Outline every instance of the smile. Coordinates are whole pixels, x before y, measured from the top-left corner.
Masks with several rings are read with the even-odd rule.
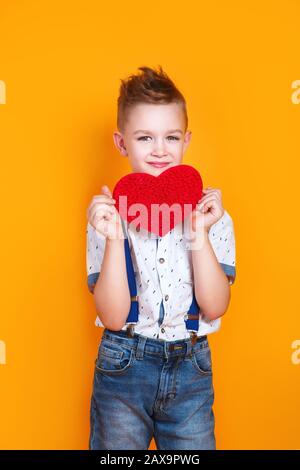
[[[149,162],[149,164],[157,168],[161,168],[166,166],[170,163],[169,162],[163,163],[153,163]]]

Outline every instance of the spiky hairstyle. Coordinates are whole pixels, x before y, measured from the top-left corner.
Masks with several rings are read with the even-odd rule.
[[[131,75],[125,80],[121,79],[120,91],[119,91],[117,115],[117,126],[119,131],[123,133],[129,114],[131,108],[140,103],[159,104],[179,103],[182,107],[185,120],[185,132],[188,126],[188,119],[185,99],[181,92],[178,90],[174,83],[159,65],[158,70],[145,66],[137,68],[143,72],[141,73]]]

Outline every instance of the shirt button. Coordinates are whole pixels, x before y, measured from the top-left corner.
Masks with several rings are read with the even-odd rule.
[[[164,333],[165,331],[165,329],[163,328],[161,328],[161,332]]]
[[[159,262],[162,263],[164,263],[165,259],[163,258],[159,258]]]
[[[165,295],[165,300],[167,301],[169,299],[169,295]]]

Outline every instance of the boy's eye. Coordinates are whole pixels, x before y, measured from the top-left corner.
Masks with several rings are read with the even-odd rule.
[[[180,140],[178,137],[174,136],[168,136],[168,139],[171,138],[171,140]],[[139,137],[138,140],[143,140],[149,137],[150,139],[151,137],[149,136],[141,136],[143,137]]]

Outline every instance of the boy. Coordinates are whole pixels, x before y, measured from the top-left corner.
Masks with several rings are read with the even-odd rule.
[[[226,312],[230,301],[230,285],[235,281],[235,241],[232,219],[222,206],[220,189],[206,188],[200,203],[190,216],[190,239],[198,241],[191,250],[183,237],[179,237],[180,223],[163,237],[150,235],[144,230],[134,228],[120,218],[109,188],[104,186],[101,194],[93,198],[87,212],[87,269],[89,290],[94,295],[97,314],[96,325],[105,327],[99,347],[96,363],[91,401],[91,424],[89,449],[147,450],[153,435],[158,450],[215,449],[212,370],[211,354],[207,335],[219,329],[221,316]],[[156,176],[172,166],[180,165],[191,138],[191,132],[187,130],[188,122],[184,97],[160,66],[158,71],[147,67],[140,67],[141,74],[131,76],[121,84],[118,102],[118,129],[112,137],[122,156],[128,157],[133,172],[147,173]],[[128,239],[136,284],[139,313],[138,321],[133,325],[126,323],[132,300],[127,274],[124,238]],[[187,313],[194,296],[201,311],[198,331],[192,336],[186,325]]]

